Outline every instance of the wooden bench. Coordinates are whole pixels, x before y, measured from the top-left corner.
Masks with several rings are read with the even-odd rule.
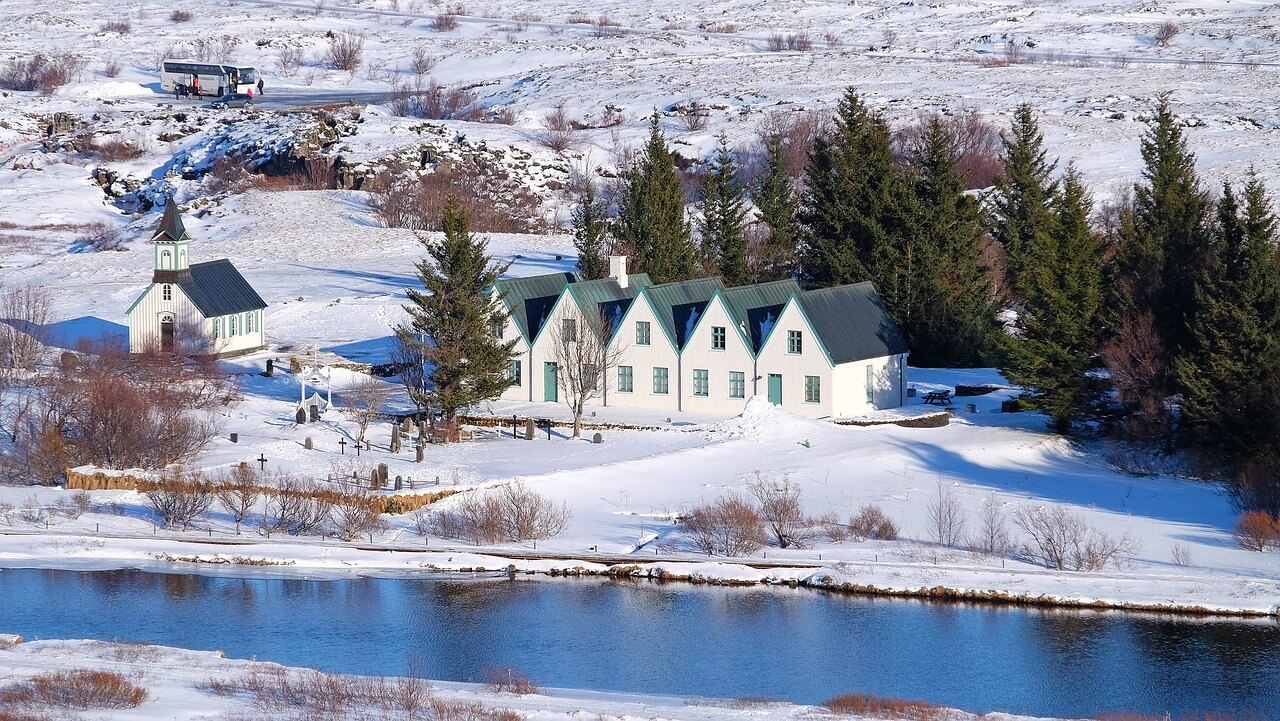
[[[925,394],[923,402],[925,404],[948,405],[953,404],[951,390],[938,390],[936,391],[930,391]]]

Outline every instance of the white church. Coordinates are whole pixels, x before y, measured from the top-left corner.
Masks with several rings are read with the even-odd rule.
[[[154,269],[151,283],[128,309],[129,347],[131,353],[177,352],[189,355],[234,356],[265,347],[264,309],[268,306],[228,259],[189,263],[189,249],[192,239],[186,232],[175,202],[169,198],[159,228],[150,242],[154,247]]]

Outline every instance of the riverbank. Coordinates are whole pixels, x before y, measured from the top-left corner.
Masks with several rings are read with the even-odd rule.
[[[325,719],[329,721],[397,721],[415,719],[438,721],[568,721],[593,717],[602,721],[629,719],[662,719],[666,721],[786,721],[792,719],[859,719],[890,718],[910,707],[919,719],[1018,721],[1031,718],[1000,713],[980,715],[923,704],[871,697],[847,698],[840,714],[820,706],[806,706],[760,698],[727,700],[695,699],[577,690],[535,688],[516,671],[495,673],[509,690],[500,690],[493,684],[442,682],[418,677],[391,679],[334,675],[269,663],[223,658],[219,652],[186,650],[162,646],[91,641],[37,641],[9,646],[0,642],[0,693],[21,687],[27,679],[44,678],[47,685],[66,684],[81,670],[118,675],[121,681],[143,691],[144,699],[135,707],[123,709],[90,708],[94,719],[200,721],[261,718],[244,714],[270,712],[273,719]],[[38,700],[36,709],[10,703],[7,713],[29,712],[33,715],[4,717],[44,721],[57,710]],[[853,712],[857,706],[880,707],[880,712]]]
[[[1245,618],[1277,617],[1277,592],[1274,582],[1214,571],[1157,574],[1148,569],[1062,572],[1025,566],[997,568],[981,556],[956,551],[940,552],[921,544],[916,561],[870,560],[824,562],[820,559],[709,559],[681,553],[649,556],[590,553],[571,555],[532,549],[479,549],[454,546],[323,542],[317,539],[266,539],[244,536],[231,540],[141,536],[132,537],[0,531],[0,568],[95,570],[129,569],[228,576],[263,576],[316,578],[405,577],[436,573],[505,574],[531,578],[595,576],[748,587],[787,587],[856,594],[1045,607],[1083,608]]]

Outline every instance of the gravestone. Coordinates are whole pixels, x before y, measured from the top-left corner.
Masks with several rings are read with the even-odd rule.
[[[274,359],[267,359],[266,364],[265,377],[273,377],[274,373]]]
[[[370,489],[376,489],[380,488],[380,482],[378,470],[370,471]]]
[[[423,462],[424,456],[424,446],[421,444],[417,444],[415,451],[415,462],[419,463]]]
[[[300,425],[307,423],[307,416],[306,411],[303,407],[299,407],[296,412],[295,417],[296,423]]]
[[[419,437],[420,441],[427,436],[428,430],[426,421],[419,421],[418,425],[418,429]]]
[[[401,425],[397,424],[393,424],[391,437],[390,450],[391,453],[399,453],[401,449]]]
[[[304,448],[307,450],[313,450],[313,441],[311,437],[306,437],[304,441]]]
[[[308,405],[310,420],[312,422],[317,422],[320,420],[319,413],[319,409],[318,405]]]
[[[238,443],[238,433],[230,433],[229,436],[230,442],[234,443]]]
[[[592,444],[601,444],[603,441],[602,433],[596,432],[592,438]]]
[[[412,429],[412,418],[406,415],[402,420],[402,432],[406,434],[410,433]]]
[[[396,491],[402,490],[403,486],[403,480],[401,476],[397,475],[394,482],[394,487]]]
[[[533,440],[534,438],[536,426],[534,420],[531,418],[526,420],[525,431],[525,440]]]
[[[386,485],[388,478],[388,466],[384,463],[380,463],[377,468],[379,479],[381,485]]]

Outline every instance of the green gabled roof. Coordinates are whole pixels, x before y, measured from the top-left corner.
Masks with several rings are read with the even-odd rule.
[[[177,284],[205,317],[210,318],[242,312],[265,309],[267,304],[242,276],[229,260],[221,259],[190,265],[190,277],[178,280]]]
[[[653,308],[659,323],[677,350],[682,350],[691,332],[709,301],[717,291],[723,290],[723,285],[720,279],[714,277],[649,286],[644,291]]]
[[[627,275],[627,287],[621,287],[613,277],[575,283],[568,286],[568,290],[584,316],[589,317],[592,312],[601,313],[610,323],[608,337],[612,337],[634,298],[645,288],[652,285],[650,278],[646,273]]]
[[[181,219],[181,215],[174,200],[171,196],[167,201],[162,219],[156,232],[153,236],[152,242],[180,242],[190,240]]]
[[[748,338],[752,352],[758,354],[769,331],[775,323],[787,301],[793,296],[802,292],[799,286],[794,280],[782,280],[725,289],[721,294],[741,332]]]
[[[532,343],[545,320],[566,287],[577,281],[577,276],[571,271],[533,276],[497,280],[493,286],[502,298],[508,312],[527,342]]]
[[[835,364],[908,353],[908,348],[905,340],[871,282],[853,284],[803,292],[796,296],[797,302]]]

